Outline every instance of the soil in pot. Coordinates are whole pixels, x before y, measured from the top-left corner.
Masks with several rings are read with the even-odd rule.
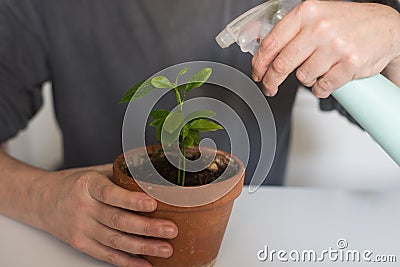
[[[229,163],[229,158],[221,155],[216,155],[212,161],[209,157],[205,159],[211,162],[206,169],[196,172],[186,172],[184,186],[199,186],[211,183],[220,177],[224,172],[226,170]],[[153,165],[160,175],[175,185],[180,185],[178,182],[178,169],[170,163],[162,149],[158,149],[155,153],[150,153],[149,157]],[[139,168],[135,168],[134,176],[138,179],[143,180],[149,179],[153,174],[151,169],[142,164]],[[197,149],[191,149],[186,152],[186,158],[189,160],[197,160],[201,154]],[[235,175],[237,168],[228,169],[228,172],[223,176],[230,177]],[[133,177],[126,165],[123,172],[130,177]]]

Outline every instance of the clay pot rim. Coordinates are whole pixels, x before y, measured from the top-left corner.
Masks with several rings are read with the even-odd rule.
[[[242,190],[244,180],[245,172],[245,168],[241,160],[235,156],[225,151],[221,150],[216,150],[216,155],[222,155],[231,159],[237,164],[238,168],[236,174],[222,181],[219,181],[213,184],[218,184],[232,179],[240,175],[240,177],[237,181],[227,193],[214,201],[204,205],[199,206],[187,207],[176,206],[165,203],[157,200],[158,203],[157,210],[174,210],[182,212],[182,211],[203,210],[215,208],[222,206],[231,201],[237,198],[240,194]],[[114,173],[121,176],[129,177],[132,183],[136,184],[140,191],[144,192],[142,188],[136,183],[135,179],[127,175],[121,170],[121,166],[126,165],[124,154],[120,154],[115,160],[113,165]],[[127,152],[128,153],[135,150],[140,150],[153,151],[162,147],[158,144],[134,149]],[[206,184],[208,185],[190,186],[190,188],[196,188],[208,186],[212,186],[212,184]],[[216,149],[205,148],[205,150],[209,149],[214,151]]]

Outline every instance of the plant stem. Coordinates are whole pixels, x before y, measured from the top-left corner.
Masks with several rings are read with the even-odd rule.
[[[178,159],[179,157],[178,162],[178,183],[180,186],[181,182],[181,157],[179,156],[179,152],[178,154]]]
[[[186,160],[185,149],[186,151],[184,144],[183,147],[183,168],[182,172],[183,170],[182,184],[180,185],[184,186],[185,182],[186,168]]]
[[[179,155],[178,164],[178,184],[182,185],[182,186],[184,185],[185,173],[185,158],[183,162],[184,165],[183,170],[181,169],[182,161],[181,163],[181,158]],[[174,90],[174,91],[176,95],[176,99],[179,105],[179,110],[182,111],[183,107],[183,101],[177,86]],[[183,153],[185,153],[184,151],[185,149],[183,145],[183,147]],[[179,143],[178,148],[180,151],[180,145]],[[177,78],[176,80],[176,87],[177,85]]]
[[[176,88],[174,90],[176,95],[176,99],[180,107],[180,110],[182,110],[182,104],[183,104],[179,90]]]

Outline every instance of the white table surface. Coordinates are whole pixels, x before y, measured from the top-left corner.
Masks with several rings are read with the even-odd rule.
[[[353,192],[323,189],[263,187],[256,194],[249,194],[245,188],[240,198],[236,201],[234,208],[215,267],[272,266],[364,266],[366,263],[354,263],[332,262],[326,259],[324,263],[268,261],[262,262],[257,259],[257,252],[267,245],[270,249],[292,251],[314,250],[318,253],[330,247],[337,249],[336,241],[342,237],[348,241],[348,249],[361,251],[370,250],[376,255],[395,255],[398,263],[370,263],[366,266],[398,266],[400,261],[400,192]],[[46,267],[55,266],[59,267],[84,266],[99,267],[109,265],[93,259],[75,250],[45,233],[0,215],[0,267]]]

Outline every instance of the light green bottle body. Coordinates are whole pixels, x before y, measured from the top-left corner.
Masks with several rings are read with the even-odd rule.
[[[336,90],[333,95],[337,100],[388,154],[400,167],[400,88],[383,76],[379,74],[374,76],[367,78],[350,81],[342,87]]]

